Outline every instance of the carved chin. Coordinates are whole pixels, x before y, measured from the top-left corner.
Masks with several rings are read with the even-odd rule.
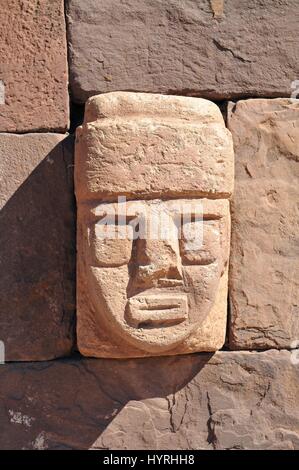
[[[183,293],[173,293],[165,295],[138,295],[127,299],[127,288],[129,276],[127,267],[109,268],[109,270],[91,266],[89,273],[89,290],[92,295],[90,300],[98,316],[98,320],[109,332],[114,341],[127,342],[132,345],[147,352],[157,353],[169,350],[181,343],[189,336],[194,327],[188,323],[188,302],[187,295]]]
[[[213,303],[216,290],[218,284],[219,268],[216,264],[213,271],[211,267],[192,266],[185,270],[186,282],[194,287],[190,291],[186,285],[184,292],[178,288],[171,289],[150,289],[128,298],[127,290],[129,283],[129,277],[128,265],[119,267],[99,268],[92,265],[88,271],[89,289],[91,296],[91,301],[98,316],[98,323],[104,326],[114,342],[127,342],[137,348],[154,354],[171,350],[184,342],[190,335],[203,321]]]
[[[195,322],[190,322],[190,317],[194,317],[194,312],[188,311],[193,302],[191,293],[182,292],[174,290],[144,291],[128,299],[127,294],[127,288],[129,281],[129,274],[127,266],[112,268],[100,268],[91,266],[89,273],[89,290],[92,295],[90,299],[97,314],[99,323],[103,324],[115,342],[126,342],[140,349],[154,354],[169,351],[185,341],[196,327],[202,322],[202,317]],[[197,313],[199,313],[197,304]]]

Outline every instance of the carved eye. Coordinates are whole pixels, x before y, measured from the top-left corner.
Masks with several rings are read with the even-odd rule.
[[[220,242],[219,225],[217,221],[197,221],[193,222],[185,223],[182,228],[182,232],[180,240],[180,249],[182,261],[183,264],[206,265],[213,263],[220,255]]]
[[[132,228],[126,224],[122,225],[110,224],[105,226],[100,224],[95,224],[90,234],[92,254],[93,260],[97,266],[110,267],[116,267],[129,263],[132,250]]]

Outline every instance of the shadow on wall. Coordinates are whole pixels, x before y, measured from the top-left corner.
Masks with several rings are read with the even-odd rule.
[[[26,134],[22,135],[0,134],[0,209],[0,270],[0,339],[5,343],[6,361],[21,360],[45,360],[70,354],[74,344],[75,300],[75,202],[73,192],[73,138],[52,134]]]
[[[0,448],[9,449],[12,445],[16,449],[87,449],[91,447],[101,448],[110,447],[109,426],[122,410],[129,414],[121,417],[121,426],[124,432],[120,429],[115,433],[112,427],[112,445],[122,447],[122,440],[127,441],[132,432],[135,440],[131,445],[147,448],[155,448],[155,438],[157,430],[154,426],[149,411],[143,401],[155,399],[152,413],[158,413],[162,436],[164,430],[175,435],[181,423],[175,420],[182,420],[186,410],[176,410],[176,419],[171,409],[176,407],[176,399],[174,395],[187,386],[211,358],[213,354],[195,354],[187,356],[183,356],[124,360],[92,359],[77,357],[44,363],[8,364],[0,367],[0,395],[1,399],[0,418],[2,429],[0,436]],[[124,407],[131,401],[130,412]],[[168,436],[166,443],[171,446],[171,440]],[[109,430],[105,439],[105,430]]]

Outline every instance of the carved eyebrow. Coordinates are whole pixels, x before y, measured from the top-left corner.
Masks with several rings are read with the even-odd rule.
[[[222,218],[224,216],[220,214],[204,213],[205,214],[194,212],[180,212],[174,214],[174,217],[179,217],[183,219],[183,217],[190,218],[191,218],[191,222],[193,222],[198,219],[201,220],[205,221],[214,220],[218,220]]]
[[[203,219],[206,220],[219,220],[224,217],[222,216],[224,215],[219,214],[205,213],[207,214],[203,214]]]
[[[93,221],[98,221],[106,217],[110,217],[112,219],[113,217],[117,218],[121,216],[126,218],[126,214],[118,214],[114,203],[110,204],[106,204],[101,206],[94,207],[90,209],[90,214]]]
[[[138,217],[138,214],[131,215],[125,214],[119,214],[115,213],[113,214],[109,214],[109,212],[103,211],[96,214],[93,213],[93,217],[95,222],[99,221],[105,218],[109,221],[109,219],[115,223],[123,222],[127,223],[133,220],[137,217]]]
[[[110,213],[109,209],[101,208],[99,211],[98,208],[91,210],[92,217],[94,221],[98,221],[104,218],[111,218],[111,220],[117,221],[119,220],[128,222],[138,217],[146,216],[145,212],[140,213],[137,209],[133,211],[131,208],[131,213],[118,213],[111,204],[112,210]],[[187,220],[193,222],[196,220],[201,220],[205,221],[212,220],[217,220],[222,219],[223,215],[219,213],[215,213],[209,212],[203,213],[200,211],[193,210],[189,211],[175,210],[168,209],[167,211],[174,219],[177,218],[183,219],[185,217],[189,219]],[[161,210],[161,214],[165,211]]]

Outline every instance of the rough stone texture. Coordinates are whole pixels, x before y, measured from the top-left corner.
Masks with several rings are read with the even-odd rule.
[[[5,343],[6,360],[45,360],[71,353],[74,339],[74,317],[75,301],[74,294],[75,260],[75,215],[73,191],[73,138],[57,134],[28,134],[24,135],[0,134],[0,310],[0,339]]]
[[[241,101],[231,106],[228,115],[228,125],[233,135],[236,158],[236,175],[235,190],[232,208],[232,246],[230,262],[230,291],[231,319],[229,327],[231,349],[246,349],[290,348],[291,344],[299,338],[299,157],[299,103],[288,99],[254,100]]]
[[[84,125],[77,130],[75,166],[75,182],[78,207],[77,268],[77,324],[78,346],[81,353],[87,356],[106,357],[135,357],[177,354],[199,351],[214,351],[222,347],[225,339],[227,311],[227,269],[229,252],[230,226],[229,202],[226,198],[231,194],[233,182],[233,152],[231,135],[225,127],[220,111],[214,103],[202,99],[159,95],[115,92],[93,98],[88,102]],[[117,199],[121,194],[131,200],[118,205]],[[181,218],[189,214],[188,223],[181,223]],[[109,216],[109,225],[103,225]]]
[[[120,361],[116,360],[68,359],[36,364],[7,364],[0,367],[0,420],[1,424],[0,449],[85,449],[89,448],[108,449],[183,449],[299,449],[299,366],[292,364],[290,351],[273,351],[261,352],[219,352],[214,355],[206,354]]]
[[[50,130],[64,133],[68,125],[68,82],[66,32],[64,14],[64,0],[0,0],[0,22],[1,26],[0,63],[0,79],[5,85],[5,104],[0,103],[0,131],[10,132],[41,131]]]
[[[68,10],[69,49],[70,55],[70,82],[74,99],[78,102],[83,102],[92,95],[104,92],[120,90],[196,95],[212,99],[223,99],[248,96],[274,97],[291,95],[291,82],[299,77],[299,54],[297,43],[299,28],[299,13],[297,0],[254,0],[249,2],[244,0],[129,0],[122,2],[118,0],[70,0]]]
[[[198,197],[227,198],[232,194],[234,177],[233,170],[233,147],[230,133],[225,127],[220,110],[215,104],[207,100],[196,98],[138,93],[115,92],[93,97],[87,103],[83,126],[77,129],[76,137],[76,189],[81,200],[88,199],[117,200],[117,195],[123,195],[131,198],[144,197],[181,197],[185,195]]]

